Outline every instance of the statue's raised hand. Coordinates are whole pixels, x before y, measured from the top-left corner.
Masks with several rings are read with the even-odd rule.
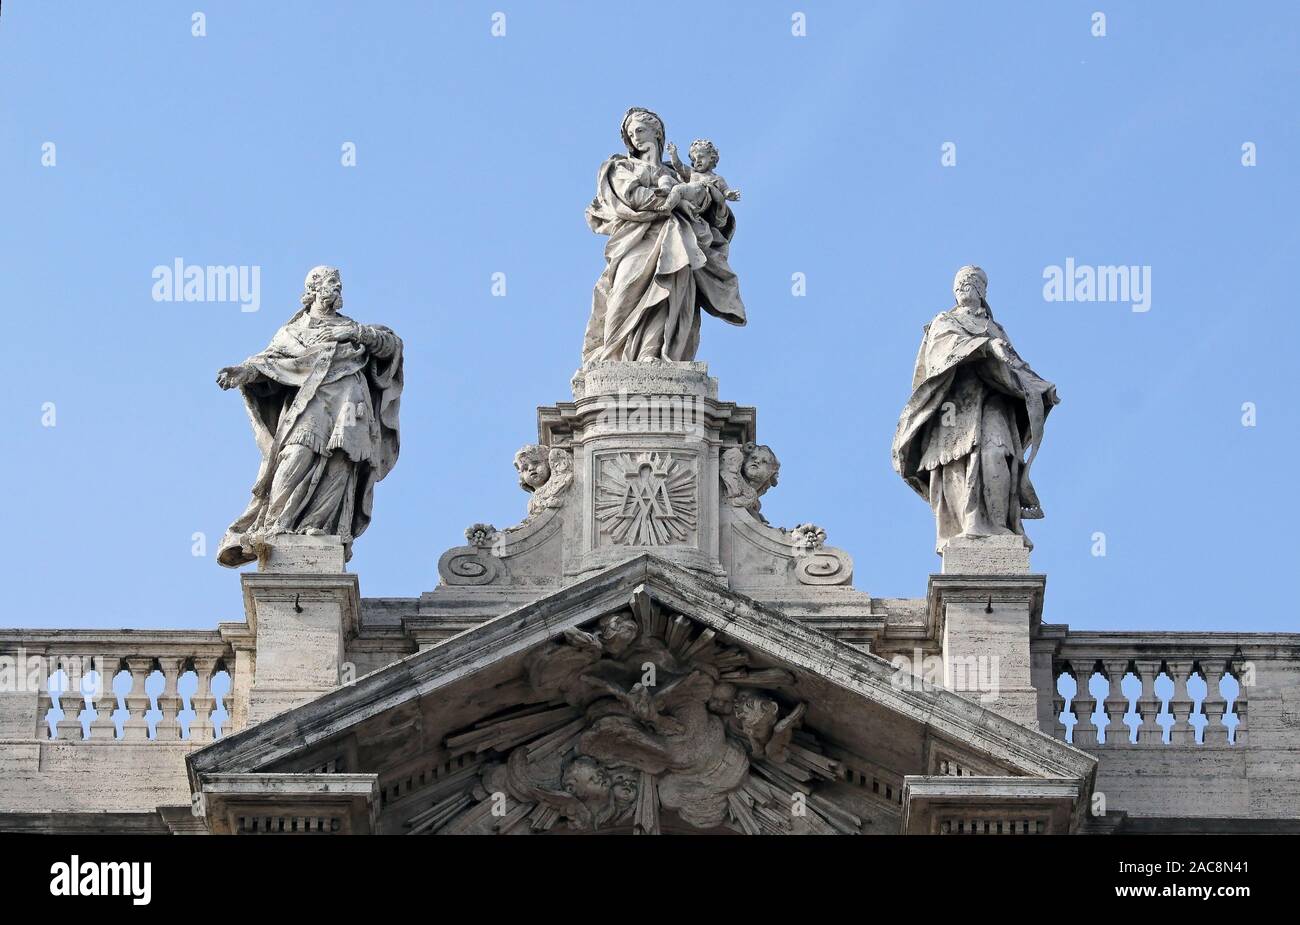
[[[334,343],[351,342],[364,343],[360,325],[353,322],[338,322],[319,329],[316,339],[317,343]]]
[[[245,385],[252,381],[256,378],[257,374],[253,368],[242,364],[237,366],[225,367],[218,372],[216,382],[222,390],[227,390]]]

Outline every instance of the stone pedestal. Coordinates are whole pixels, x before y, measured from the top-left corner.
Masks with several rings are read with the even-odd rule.
[[[448,548],[438,560],[439,587],[421,598],[419,617],[403,622],[422,647],[475,624],[467,615],[498,615],[538,599],[546,593],[642,555],[651,555],[796,616],[858,631],[874,619],[871,597],[853,588],[853,560],[845,551],[826,544],[826,531],[808,521],[786,530],[761,517],[759,496],[775,485],[780,463],[771,447],[755,445],[755,409],[720,400],[718,385],[703,362],[596,362],[581,369],[572,378],[573,400],[538,409],[538,441],[521,449],[515,465],[529,471],[544,456],[549,474],[533,485],[526,519],[504,530],[480,522],[466,530],[467,545]]]
[[[944,548],[942,574],[931,575],[927,597],[931,614],[941,628],[946,686],[1030,728],[1038,728],[1037,693],[1031,681],[1030,639],[1040,619],[1046,576],[1030,574],[1029,552],[1020,536],[956,537]]]
[[[646,551],[692,571],[721,579],[724,574],[719,558],[719,447],[753,439],[753,411],[717,400],[718,382],[709,376],[704,362],[642,362],[600,362],[581,369],[572,379],[574,402],[539,411],[542,443],[569,448],[573,453],[574,484],[564,551],[564,573],[570,579],[596,572]]]
[[[255,665],[249,701],[249,724],[253,724],[304,703],[339,686],[346,640],[356,633],[359,605],[358,576],[343,572],[343,546],[338,537],[313,537],[285,535],[273,538],[261,552],[258,571],[241,574],[247,620],[255,641]]]
[[[942,573],[964,575],[997,574],[1021,574],[1030,572],[1029,548],[1025,545],[1024,538],[1018,535],[1005,536],[955,537],[946,544],[942,553]]]
[[[343,573],[345,565],[345,553],[343,545],[338,536],[281,535],[259,547],[258,572],[285,573],[319,573],[328,574]]]

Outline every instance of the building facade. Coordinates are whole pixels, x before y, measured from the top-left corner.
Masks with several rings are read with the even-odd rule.
[[[538,439],[515,459],[529,497],[527,516],[509,529],[479,523],[440,558],[438,587],[409,598],[365,598],[336,535],[281,535],[261,548],[256,565],[240,574],[246,619],[204,631],[0,630],[0,655],[9,677],[0,694],[0,830],[46,832],[533,834],[603,831],[647,833],[1002,834],[1300,831],[1300,634],[1078,632],[1042,621],[1046,585],[1019,536],[954,537],[921,599],[878,598],[855,586],[853,560],[811,522],[783,530],[765,521],[758,498],[776,483],[777,454],[757,442],[755,410],[723,399],[701,362],[595,360],[574,376],[572,400],[538,410]]]

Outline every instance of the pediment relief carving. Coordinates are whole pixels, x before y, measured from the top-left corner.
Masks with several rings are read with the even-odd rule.
[[[903,820],[905,782],[916,775],[945,775],[944,749],[951,747],[946,781],[961,783],[966,778],[1071,779],[1081,795],[1090,792],[1095,759],[946,690],[899,686],[895,667],[659,558],[641,555],[512,611],[186,757],[194,788],[213,773],[377,773],[378,825],[383,832],[580,832],[584,831],[897,832]],[[341,767],[325,759],[347,754]]]
[[[481,756],[474,775],[411,821],[410,830],[442,834],[576,832],[623,828],[652,835],[669,828],[734,831],[751,834],[859,833],[864,819],[824,794],[824,786],[843,779],[844,769],[803,721],[808,707],[791,695],[795,676],[785,669],[759,666],[745,653],[683,615],[665,612],[644,593],[634,596],[632,606],[571,630],[528,655],[524,670],[535,701],[452,733],[443,744],[450,756]]]

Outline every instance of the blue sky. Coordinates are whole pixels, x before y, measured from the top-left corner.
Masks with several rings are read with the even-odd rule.
[[[531,3],[42,3],[14,0],[0,16],[0,296],[7,336],[3,449],[5,626],[204,627],[243,618],[238,577],[213,561],[217,538],[245,505],[258,458],[239,398],[214,386],[215,371],[259,350],[296,308],[303,275],[315,263],[341,266],[349,316],[394,327],[407,344],[401,463],[376,492],[375,520],[352,561],[366,596],[415,596],[437,584],[436,559],[472,522],[517,523],[526,508],[510,462],[515,448],[535,438],[535,406],[567,400],[604,243],[582,221],[600,160],[619,149],[618,120],[630,104],[657,109],[680,146],[707,135],[723,152],[719,172],[744,192],[732,254],[751,321],[741,330],[705,318],[701,349],[727,400],[758,407],[759,435],[782,459],[781,483],[762,502],[772,523],[817,522],[856,559],[856,586],[878,596],[920,596],[937,565],[931,512],[890,469],[889,446],[925,321],[950,306],[953,271],[976,262],[990,274],[989,302],[1019,350],[1061,392],[1034,475],[1048,518],[1030,525],[1036,569],[1049,575],[1045,619],[1081,628],[1293,631],[1295,609],[1279,593],[1297,522],[1296,277],[1300,85],[1300,14],[1292,3]],[[153,268],[179,257],[193,265],[259,265],[262,307],[152,300]],[[1045,302],[1043,270],[1066,262],[1150,267],[1150,311],[1120,302]],[[190,34],[194,9],[206,12],[206,37]],[[208,556],[191,555],[193,533],[207,534]],[[807,14],[807,35],[791,35],[793,11]],[[791,274],[806,274],[807,296],[791,295]],[[356,144],[356,167],[340,165],[343,143]],[[1095,9],[1106,12],[1106,36],[1091,34]],[[493,12],[505,12],[506,35],[490,35]],[[506,273],[507,296],[491,295],[495,272]],[[1255,402],[1257,426],[1242,426],[1244,402]],[[940,164],[945,142],[956,144],[956,166]],[[1258,166],[1242,166],[1244,143],[1254,143]],[[1093,556],[1094,533],[1106,534],[1106,556]]]

